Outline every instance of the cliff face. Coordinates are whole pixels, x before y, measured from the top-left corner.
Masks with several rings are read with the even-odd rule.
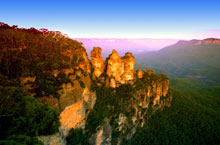
[[[169,84],[169,80],[165,75],[161,74],[155,74],[152,70],[148,70],[142,71],[139,68],[136,72],[134,69],[135,59],[132,53],[127,53],[122,57],[119,56],[116,50],[113,50],[109,57],[105,61],[105,68],[102,72],[103,75],[98,75],[95,82],[101,82],[99,85],[103,86],[104,85],[113,89],[115,89],[117,95],[117,88],[124,85],[129,84],[135,89],[135,92],[131,92],[127,94],[124,94],[127,98],[124,105],[125,109],[129,115],[125,115],[122,111],[115,120],[111,122],[115,122],[117,127],[110,126],[110,128],[105,126],[108,125],[109,118],[106,118],[104,124],[99,126],[97,131],[90,139],[93,144],[111,144],[113,139],[115,143],[119,144],[123,138],[130,139],[136,131],[136,128],[145,124],[153,112],[159,109],[162,109],[166,106],[171,106],[172,96],[167,96],[168,92]],[[120,132],[120,134],[116,139],[112,136],[112,132]],[[102,65],[102,59],[96,58],[95,58],[93,54],[92,60],[99,60]],[[129,87],[123,92],[130,91],[131,87]],[[148,110],[153,110],[150,114]],[[99,51],[99,57],[101,52]],[[97,67],[94,64],[93,67]],[[95,51],[95,47],[93,51]]]
[[[143,126],[147,121],[151,114],[157,110],[171,105],[172,98],[170,95],[167,98],[169,82],[168,78],[164,75],[156,74],[150,70],[143,71],[139,69],[134,71],[135,59],[132,53],[127,53],[122,57],[119,56],[116,50],[113,50],[107,59],[103,62],[101,51],[101,48],[95,47],[91,53],[91,66],[87,54],[84,52],[77,52],[82,57],[78,59],[74,58],[74,54],[70,52],[64,54],[71,59],[76,59],[77,63],[72,68],[59,70],[54,70],[49,72],[49,74],[59,81],[60,74],[63,74],[69,78],[70,82],[60,84],[57,90],[59,97],[57,98],[52,95],[39,97],[38,100],[51,106],[57,110],[60,114],[60,136],[52,137],[54,140],[49,136],[40,138],[45,141],[53,142],[59,138],[61,143],[65,145],[65,138],[71,128],[80,128],[87,130],[85,127],[87,122],[87,117],[93,109],[96,104],[96,90],[92,90],[92,85],[105,86],[111,88],[117,92],[118,87],[129,84],[135,89],[135,91],[127,95],[132,96],[126,99],[127,104],[122,104],[129,115],[125,115],[122,111],[113,121],[112,118],[104,118],[104,122],[98,126],[95,133],[91,134],[90,139],[90,143],[95,145],[108,144],[112,144],[113,140],[118,144],[124,139],[130,139],[135,134],[137,126]],[[29,76],[24,78],[20,78],[22,84],[23,84],[27,94],[35,96],[33,90],[39,77],[33,76]],[[116,138],[111,135],[115,132],[120,132],[120,135]],[[115,122],[116,126],[111,126],[109,122]],[[152,113],[148,113],[151,108]]]

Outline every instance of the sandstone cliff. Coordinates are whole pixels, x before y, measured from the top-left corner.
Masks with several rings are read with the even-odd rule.
[[[124,108],[128,114],[119,113],[115,120],[110,120],[118,125],[115,126],[105,127],[107,125],[110,118],[105,118],[105,123],[97,128],[97,133],[93,134],[91,139],[90,139],[93,144],[110,144],[114,141],[114,144],[120,144],[122,139],[129,139],[135,134],[137,126],[143,126],[154,112],[159,109],[162,109],[166,106],[171,106],[172,96],[167,96],[168,92],[169,81],[166,75],[160,74],[155,74],[152,70],[148,70],[142,71],[139,68],[136,72],[134,69],[135,59],[132,53],[127,53],[122,57],[119,56],[116,50],[113,50],[109,57],[105,61],[105,68],[102,72],[102,75],[97,76],[96,81],[101,86],[105,85],[108,87],[115,89],[117,96],[118,89],[124,92],[124,96],[128,97],[124,101],[119,99],[124,107]],[[92,60],[96,60],[101,61],[99,63],[103,64],[101,59],[99,59],[98,55],[96,59],[93,54]],[[120,135],[115,138],[115,136],[112,136],[112,132],[119,132]],[[109,107],[115,108],[114,104],[108,104]],[[99,57],[101,52],[99,51]],[[97,67],[94,64],[93,67]],[[131,91],[133,87],[134,91]],[[113,140],[110,143],[109,140]],[[130,84],[128,86],[125,84]],[[96,49],[95,47],[93,51]]]
[[[65,138],[71,128],[81,128],[85,130],[89,130],[86,127],[87,121],[87,117],[96,105],[97,97],[96,95],[97,91],[91,88],[95,85],[98,87],[103,86],[113,89],[112,93],[117,95],[117,88],[129,93],[124,93],[124,97],[128,97],[126,100],[120,99],[119,100],[124,109],[128,113],[120,112],[112,120],[112,117],[104,118],[104,122],[98,125],[94,133],[91,134],[90,143],[96,145],[117,143],[118,145],[124,139],[130,139],[135,134],[137,126],[143,126],[151,115],[157,110],[171,105],[172,96],[167,96],[168,92],[169,80],[165,75],[160,74],[156,74],[151,70],[147,70],[143,71],[139,69],[136,72],[134,68],[135,64],[135,59],[132,53],[127,53],[122,57],[119,56],[116,50],[113,50],[107,59],[103,62],[101,51],[102,49],[95,46],[91,53],[91,64],[85,51],[77,52],[79,57],[77,59],[71,51],[63,53],[63,54],[69,57],[71,62],[74,58],[76,62],[70,69],[54,70],[46,73],[57,80],[63,79],[61,75],[68,77],[69,81],[61,83],[57,88],[57,93],[60,97],[56,97],[52,94],[48,96],[42,96],[38,97],[38,100],[51,106],[57,110],[60,114],[60,135],[40,137],[41,140],[51,143],[54,142],[65,144]],[[38,76],[27,76],[29,77],[20,78],[21,82],[24,86],[26,94],[35,96],[34,88],[37,87]],[[118,131],[120,135],[116,137],[111,135]],[[106,107],[115,109],[114,103],[113,106],[109,105]],[[109,123],[113,122],[118,125],[113,126]],[[124,86],[129,90],[123,90]],[[133,89],[134,91],[130,92],[129,89]],[[150,109],[152,113],[148,113]],[[42,94],[46,94],[44,91]],[[125,85],[129,84],[129,86]]]

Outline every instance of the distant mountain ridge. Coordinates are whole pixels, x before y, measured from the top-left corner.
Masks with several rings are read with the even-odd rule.
[[[73,39],[82,42],[88,53],[91,51],[92,51],[93,47],[101,47],[103,51],[103,58],[105,58],[110,54],[113,49],[117,49],[118,52],[120,56],[124,55],[127,52],[132,52],[133,54],[137,53],[141,53],[145,52],[158,50],[164,47],[169,45],[174,44],[179,40],[177,39],[157,39],[139,38],[75,38]]]
[[[184,40],[180,40],[175,44],[192,44],[196,45],[209,44],[220,44],[220,39],[216,38],[206,38],[208,39],[200,40],[195,39],[188,41]]]
[[[220,82],[220,45],[220,39],[214,38],[209,38],[202,40],[178,41],[176,44],[168,46],[158,51],[154,52],[144,53],[135,55],[136,61],[139,64],[145,65],[147,67],[156,68],[156,70],[161,69],[168,73],[169,77],[191,77],[204,80],[208,83],[215,84]]]

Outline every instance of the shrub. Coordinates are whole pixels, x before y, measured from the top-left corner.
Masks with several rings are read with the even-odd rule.
[[[67,141],[67,145],[89,145],[89,138],[87,134],[84,134],[82,129],[71,129],[69,132],[69,133],[66,139]]]

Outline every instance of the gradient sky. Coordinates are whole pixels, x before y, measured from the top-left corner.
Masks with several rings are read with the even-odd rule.
[[[68,0],[15,0],[0,0],[0,21],[12,25],[16,24],[20,27],[48,28],[50,30],[58,30],[66,34],[72,38],[163,38],[186,39],[201,39],[209,37],[216,37],[220,38],[220,0]]]

